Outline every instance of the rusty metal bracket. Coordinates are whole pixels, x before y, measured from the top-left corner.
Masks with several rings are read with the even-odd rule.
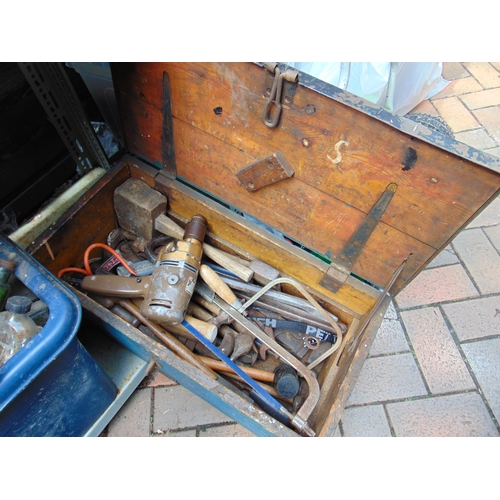
[[[321,286],[333,292],[337,292],[346,281],[350,274],[352,269],[363,249],[393,197],[397,189],[396,183],[390,183],[379,199],[366,216],[362,223],[356,230],[342,250],[332,262],[329,268],[320,282]]]
[[[167,178],[175,180],[177,175],[176,164],[176,160],[173,131],[173,121],[171,107],[171,97],[170,78],[167,72],[163,72],[163,116],[162,139],[162,168],[159,172],[167,177]]]
[[[294,170],[284,155],[281,151],[277,151],[271,155],[255,161],[240,169],[236,172],[236,176],[249,192],[255,191],[261,188],[275,183],[279,181],[290,177],[294,175]]]
[[[278,125],[282,110],[282,101],[286,104],[291,104],[295,95],[298,84],[298,78],[299,72],[292,69],[287,69],[282,72],[277,63],[264,63],[264,67],[268,70],[265,83],[264,94],[269,97],[265,105],[263,115],[263,121],[266,126],[270,128],[274,128]],[[271,108],[276,107],[273,118],[271,116]]]

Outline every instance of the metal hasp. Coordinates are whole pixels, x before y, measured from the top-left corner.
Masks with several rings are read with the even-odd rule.
[[[49,119],[56,129],[76,164],[80,175],[100,166],[106,170],[110,168],[109,162],[97,137],[87,117],[84,109],[61,63],[33,63],[18,63],[20,69],[46,112]]]
[[[320,282],[321,286],[333,292],[337,292],[347,280],[353,267],[367,242],[393,197],[397,189],[396,183],[390,183],[379,199],[366,216],[362,223],[356,230],[340,253],[333,259],[329,268]]]
[[[267,73],[264,95],[268,95],[268,99],[265,105],[263,115],[263,121],[266,126],[270,128],[274,128],[278,125],[282,110],[282,101],[286,104],[292,104],[298,83],[298,71],[292,69],[288,69],[282,72],[277,63],[264,63],[264,67],[268,70]],[[275,109],[274,115],[271,119],[271,108],[274,102]]]
[[[277,151],[270,156],[259,159],[240,169],[236,172],[236,176],[249,192],[256,191],[261,188],[275,183],[279,181],[293,176],[294,170],[284,155],[281,151]]]

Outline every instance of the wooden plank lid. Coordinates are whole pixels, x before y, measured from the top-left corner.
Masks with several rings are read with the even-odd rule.
[[[302,73],[288,73],[285,66],[246,63],[119,63],[111,65],[128,151],[156,166],[169,178],[177,178],[281,231],[286,237],[332,261],[321,286],[340,286],[346,271],[382,288],[388,283],[393,272],[406,257],[409,261],[392,289],[396,293],[423,269],[449,241],[498,195],[500,187],[500,160],[463,144]],[[282,96],[278,104],[275,97],[279,91]]]

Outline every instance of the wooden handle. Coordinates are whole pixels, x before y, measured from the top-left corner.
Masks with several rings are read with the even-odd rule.
[[[119,304],[138,319],[142,324],[148,328],[170,349],[181,358],[195,366],[201,370],[212,379],[217,379],[217,374],[212,369],[205,365],[201,359],[197,355],[193,353],[167,331],[156,324],[150,321],[141,314],[139,308],[130,301],[124,300],[120,300]]]
[[[233,273],[246,282],[248,282],[252,279],[254,272],[246,266],[237,261],[233,256],[214,247],[206,243],[203,243],[203,250],[206,256]],[[175,238],[182,239],[185,231],[177,224],[165,215],[161,213],[155,220],[155,229],[162,233]]]
[[[213,319],[214,317],[212,314],[200,305],[191,300],[191,301],[188,306],[187,312],[189,315],[204,321],[209,322],[209,320]]]
[[[206,322],[188,315],[186,315],[185,319],[189,324],[195,328],[206,338],[211,342],[213,342],[217,335],[217,329],[216,325],[212,324]],[[170,332],[187,338],[196,340],[195,338],[186,328],[179,324],[180,325],[166,325],[163,327]]]
[[[236,260],[236,258],[216,248],[204,243],[203,248],[205,255],[226,269],[232,272],[241,279],[248,283],[254,275],[254,271]]]
[[[155,229],[164,234],[178,239],[183,239],[184,234],[184,230],[177,224],[165,215],[161,213],[155,220]]]
[[[226,302],[231,305],[237,309],[241,308],[241,303],[227,284],[222,280],[218,274],[209,267],[204,264],[200,266],[200,275],[203,280],[216,294]]]

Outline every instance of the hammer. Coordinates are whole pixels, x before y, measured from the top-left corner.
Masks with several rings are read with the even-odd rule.
[[[248,282],[252,279],[254,272],[250,269],[237,261],[229,254],[218,249],[206,243],[203,243],[203,253],[217,263],[232,272],[241,279],[246,282]],[[177,224],[165,215],[161,213],[155,220],[155,229],[164,234],[176,238],[183,239],[184,230]]]

